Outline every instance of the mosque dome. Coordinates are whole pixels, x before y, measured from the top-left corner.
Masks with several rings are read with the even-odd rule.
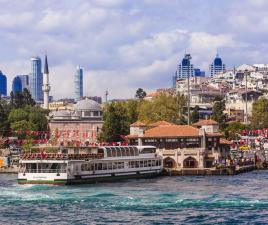
[[[95,101],[94,101],[90,99],[86,98],[86,99],[81,100],[77,102],[74,106],[74,110],[77,111],[102,111],[100,104]]]

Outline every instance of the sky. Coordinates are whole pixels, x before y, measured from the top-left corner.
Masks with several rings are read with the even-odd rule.
[[[8,77],[8,91],[10,91],[12,79],[18,74],[30,74],[30,57],[38,55],[44,60],[44,54],[48,54],[49,69],[50,73],[51,93],[55,99],[74,97],[74,77],[76,65],[81,65],[84,69],[84,95],[104,97],[105,90],[109,91],[109,98],[132,98],[138,88],[143,88],[147,93],[159,88],[170,87],[172,83],[171,78],[175,73],[177,65],[182,59],[186,51],[192,55],[192,63],[197,67],[208,72],[209,67],[218,51],[228,69],[243,64],[268,63],[268,0],[134,0],[41,0],[0,0],[0,69]]]

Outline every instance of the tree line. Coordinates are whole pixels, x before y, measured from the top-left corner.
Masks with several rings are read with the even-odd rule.
[[[10,100],[8,101],[0,98],[0,136],[18,136],[25,139],[26,135],[25,131],[29,130],[34,131],[48,131],[48,123],[47,116],[50,111],[40,108],[33,99],[28,89],[25,88],[22,92],[17,92],[15,95],[12,91],[10,94]]]

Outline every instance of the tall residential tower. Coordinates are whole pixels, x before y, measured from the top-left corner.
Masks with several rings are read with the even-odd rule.
[[[41,70],[42,66],[41,63],[41,59],[38,57],[32,57],[31,60],[31,72],[29,77],[30,85],[30,91],[32,96],[34,100],[38,102],[42,102],[43,100],[43,93],[42,89],[43,81],[43,75]]]
[[[194,76],[194,69],[193,64],[190,63],[189,58],[188,60],[186,56],[189,54],[185,54],[185,56],[182,61],[181,64],[178,65],[177,72],[178,79],[186,79],[188,76],[188,72],[191,78],[192,77]]]
[[[225,64],[223,64],[222,60],[219,56],[218,54],[217,54],[213,62],[210,66],[210,76],[212,77],[217,74],[221,72],[225,72]]]
[[[83,97],[83,69],[79,66],[77,66],[75,75],[74,79],[74,83],[75,87],[74,88],[75,100],[77,101]]]

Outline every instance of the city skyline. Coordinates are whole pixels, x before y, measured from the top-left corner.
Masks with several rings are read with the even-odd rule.
[[[209,73],[209,67],[217,51],[229,69],[244,63],[251,64],[268,62],[266,36],[268,36],[266,11],[268,3],[260,0],[236,1],[202,1],[198,0],[186,1],[175,1],[169,2],[145,0],[132,2],[120,0],[79,1],[59,2],[45,1],[37,3],[30,1],[11,1],[0,0],[1,8],[0,30],[3,39],[0,45],[1,51],[0,69],[8,77],[8,94],[11,90],[11,83],[16,74],[28,74],[31,69],[28,60],[32,54],[45,55],[46,51],[50,58],[51,95],[57,98],[72,96],[71,86],[76,65],[81,64],[84,69],[84,87],[86,95],[95,95],[104,96],[105,90],[109,89],[109,98],[133,97],[138,86],[149,92],[159,87],[170,87],[170,79],[185,52],[191,53],[194,66]]]

